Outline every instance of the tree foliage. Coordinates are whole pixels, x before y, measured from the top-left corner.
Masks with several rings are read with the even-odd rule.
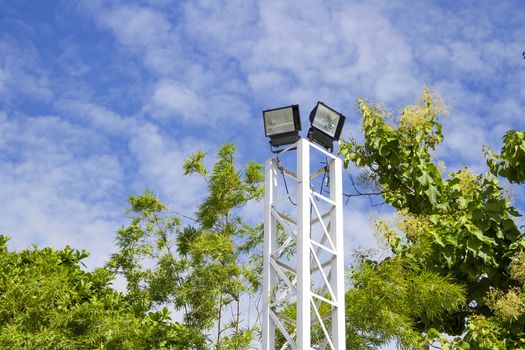
[[[371,333],[376,332],[374,345],[383,344],[394,336],[407,347],[417,347],[424,343],[441,342],[447,346],[458,348],[512,348],[522,343],[525,322],[521,300],[523,284],[512,271],[517,271],[525,243],[515,221],[518,212],[511,204],[498,179],[489,173],[474,175],[468,167],[444,176],[432,157],[432,152],[444,138],[439,118],[447,112],[444,103],[430,90],[425,88],[420,103],[405,107],[396,121],[380,106],[359,99],[359,105],[363,120],[364,144],[352,140],[341,144],[340,152],[348,168],[350,162],[365,170],[387,203],[398,210],[397,226],[378,221],[377,229],[386,238],[392,253],[392,257],[380,262],[364,260],[353,275],[354,281],[361,281],[348,293],[356,299],[348,301],[349,324],[353,323],[351,316],[363,311],[372,318],[375,311],[392,313],[399,320],[397,329],[390,327],[390,317],[379,317],[361,322],[359,329],[349,334],[363,340]],[[508,177],[510,181],[523,182],[523,133],[509,132],[505,137],[501,156],[489,152],[488,165],[495,174]],[[439,299],[439,291],[451,291],[447,303],[427,304],[414,296],[404,296],[402,290],[419,289],[424,300]],[[365,297],[380,295],[377,302],[362,303]],[[398,272],[385,276],[382,272],[390,267]],[[402,300],[412,300],[411,308],[406,309]],[[458,338],[442,338],[439,334],[447,334]],[[384,308],[382,302],[395,299]],[[374,305],[372,312],[368,311],[368,305]],[[428,276],[422,281],[415,281],[422,276]],[[383,284],[373,285],[376,280]]]
[[[249,201],[260,199],[263,194],[261,165],[251,162],[246,165],[243,172],[237,170],[234,160],[235,146],[226,143],[219,150],[212,170],[208,170],[204,163],[205,153],[199,152],[189,157],[183,166],[185,174],[202,176],[207,185],[207,194],[199,205],[192,225],[182,225],[179,215],[169,211],[167,207],[150,193],[130,197],[130,224],[120,230],[117,235],[118,252],[112,256],[109,266],[111,270],[124,276],[128,283],[128,298],[136,304],[142,312],[160,307],[170,307],[183,315],[184,325],[195,333],[193,348],[209,347],[219,349],[246,349],[252,341],[256,331],[250,326],[242,325],[241,298],[248,300],[257,287],[260,261],[257,254],[250,255],[261,238],[261,227],[251,226],[244,222],[238,214],[238,209]]]
[[[492,173],[506,178],[513,183],[521,183],[525,182],[525,132],[510,130],[504,135],[503,142],[503,146],[500,154],[496,154],[488,148],[486,152],[487,163]]]
[[[462,304],[464,300],[464,288],[460,285],[454,283],[451,277],[439,275],[422,267],[408,259],[396,259],[389,258],[379,263],[375,261],[365,260],[351,270],[352,286],[346,294],[347,342],[347,349],[363,349],[378,348],[395,339],[402,346],[408,348],[419,348],[426,341],[417,326],[417,320],[421,318],[431,321],[438,322],[443,318],[443,314],[450,310],[457,310]]]
[[[113,278],[109,272],[103,269],[87,272],[81,269],[82,260],[88,256],[85,251],[74,250],[68,247],[62,250],[33,248],[17,252],[8,251],[6,245],[8,238],[0,235],[0,348],[5,349],[160,349],[187,348],[193,337],[192,332],[183,325],[172,321],[166,309],[149,312],[138,312],[123,294],[111,288],[110,282]]]

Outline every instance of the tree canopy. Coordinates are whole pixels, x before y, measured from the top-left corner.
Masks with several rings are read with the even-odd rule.
[[[167,307],[182,314],[183,323],[194,335],[191,348],[246,349],[254,338],[254,325],[243,321],[244,313],[240,310],[242,300],[250,301],[260,282],[260,256],[252,253],[261,238],[261,226],[251,226],[239,216],[238,209],[251,200],[259,200],[263,195],[261,165],[249,161],[241,172],[235,165],[235,145],[225,144],[219,148],[213,169],[208,170],[203,161],[206,154],[199,152],[187,158],[183,168],[185,174],[201,176],[206,183],[207,193],[197,208],[196,216],[189,225],[182,225],[179,215],[170,211],[160,200],[148,192],[138,197],[130,196],[130,224],[117,232],[118,252],[112,256],[108,266],[114,273],[123,275],[127,281],[128,297],[143,312],[159,307]]]
[[[6,245],[8,238],[0,235],[0,347],[4,349],[161,349],[187,348],[193,337],[192,330],[177,322],[173,322],[166,308],[155,311],[137,311],[133,303],[123,294],[111,288],[110,282],[113,278],[109,272],[101,268],[89,273],[81,269],[82,260],[88,256],[85,251],[74,250],[68,247],[62,250],[33,248],[17,252],[8,252]]]
[[[419,104],[405,107],[399,117],[395,120],[379,105],[359,100],[365,143],[351,141],[341,143],[340,153],[344,158],[346,167],[351,162],[365,171],[375,188],[389,205],[398,210],[394,226],[380,219],[376,223],[376,230],[384,236],[391,250],[391,256],[383,261],[376,261],[364,257],[353,273],[354,288],[347,292],[349,335],[364,344],[380,345],[396,337],[407,348],[439,343],[446,347],[465,349],[509,349],[522,347],[525,342],[524,326],[525,322],[522,270],[525,242],[515,220],[519,213],[513,206],[496,175],[508,178],[512,182],[523,183],[525,143],[522,132],[509,131],[505,136],[501,154],[486,151],[488,165],[492,173],[474,174],[468,167],[445,175],[433,159],[432,152],[443,139],[442,128],[439,119],[446,111],[444,103],[426,88]],[[368,315],[361,321],[359,314]]]

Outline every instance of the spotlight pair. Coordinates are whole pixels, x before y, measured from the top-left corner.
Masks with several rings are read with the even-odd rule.
[[[265,135],[270,138],[270,146],[277,147],[294,143],[300,139],[299,132],[301,128],[300,114],[298,104],[285,107],[271,109],[263,111],[263,118],[265,130]],[[345,116],[326,105],[322,102],[318,102],[315,108],[311,111],[309,119],[311,124],[308,134],[308,139],[313,142],[317,143],[332,152],[333,146],[333,142],[339,140],[345,119]]]

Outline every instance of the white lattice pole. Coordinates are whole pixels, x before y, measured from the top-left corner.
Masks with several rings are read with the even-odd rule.
[[[297,173],[284,167],[274,156],[266,162],[265,196],[265,223],[263,281],[262,350],[275,350],[277,331],[285,341],[279,349],[297,349],[301,350],[320,349],[345,350],[344,287],[344,258],[342,205],[342,169],[341,160],[320,147],[301,138],[297,143],[284,150],[281,154],[297,149],[296,168]],[[280,189],[278,185],[278,174],[296,182],[296,202],[294,204],[288,189],[286,194],[291,203],[296,205],[295,209],[280,209],[277,197]],[[320,175],[329,175],[329,198],[315,191],[311,182]],[[327,166],[310,173],[311,149],[318,152],[327,159]],[[296,305],[297,312],[295,318],[290,318],[286,313],[290,305]],[[312,339],[312,327],[317,327],[316,339]],[[282,229],[281,236],[278,241],[277,222]],[[295,256],[290,256],[290,252],[295,252]],[[327,309],[332,311],[321,314]]]

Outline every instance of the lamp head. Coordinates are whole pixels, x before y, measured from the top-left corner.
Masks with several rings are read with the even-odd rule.
[[[270,142],[271,146],[276,147],[294,143],[299,139],[299,132],[301,129],[299,106],[297,105],[292,105],[290,106],[271,109],[263,111],[263,119],[265,131],[265,135],[270,138]]]
[[[322,102],[318,102],[316,106],[311,112],[309,117],[311,124],[308,134],[308,139],[319,144],[328,149],[333,150],[333,141],[339,140],[345,120],[345,116],[326,105]]]

